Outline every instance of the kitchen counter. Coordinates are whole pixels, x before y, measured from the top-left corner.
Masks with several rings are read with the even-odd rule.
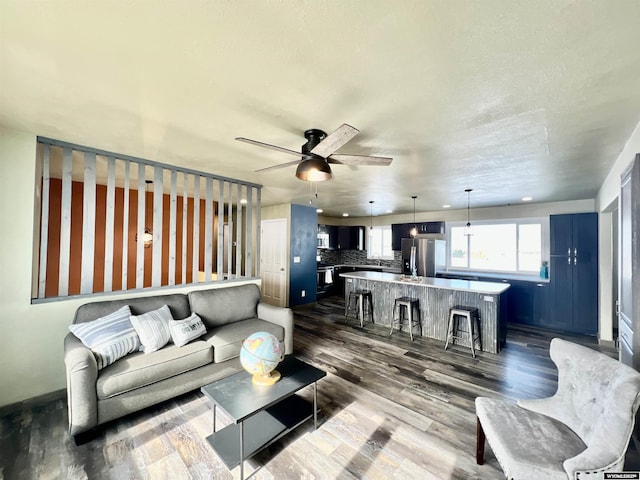
[[[377,325],[391,326],[394,302],[396,298],[406,296],[418,298],[420,306],[422,335],[436,340],[446,341],[450,307],[459,306],[477,308],[479,315],[479,326],[482,351],[497,353],[506,340],[506,292],[511,285],[504,283],[498,283],[424,277],[414,277],[384,272],[358,271],[339,274],[345,279],[345,300],[348,301],[350,292],[359,289],[366,289],[372,292],[374,320]],[[457,341],[462,345],[468,345],[468,341],[464,338]],[[403,325],[403,330],[407,331],[406,321]]]
[[[361,264],[336,264],[335,267],[338,268],[344,268],[342,267],[360,269],[364,270],[385,272],[390,273],[401,273],[401,269],[383,265]]]
[[[472,281],[427,277],[413,277],[404,275],[382,272],[353,272],[340,274],[346,278],[357,278],[367,280],[373,280],[391,283],[410,284],[410,285],[443,289],[464,291],[492,295],[500,294],[504,292],[509,288],[510,284],[476,281]]]
[[[472,272],[450,271],[437,272],[440,275],[449,275],[454,276],[458,275],[465,276],[473,276],[485,279],[500,280],[507,283],[510,281],[521,281],[541,283],[548,283],[550,282],[549,278],[542,278],[538,275],[523,275],[483,272]]]

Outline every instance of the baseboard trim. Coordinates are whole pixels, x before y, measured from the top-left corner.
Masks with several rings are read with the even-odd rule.
[[[22,411],[26,407],[30,408],[40,406],[66,398],[66,389],[61,389],[14,403],[0,407],[0,417],[7,416]]]

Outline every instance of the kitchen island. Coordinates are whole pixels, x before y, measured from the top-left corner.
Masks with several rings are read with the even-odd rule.
[[[422,335],[446,342],[449,314],[449,309],[453,307],[470,307],[478,309],[481,344],[482,351],[494,353],[498,353],[506,338],[506,293],[510,284],[425,277],[415,277],[383,272],[353,272],[340,274],[345,278],[345,300],[348,302],[350,292],[357,289],[366,289],[372,292],[374,319],[375,324],[391,327],[394,299],[404,296],[418,298],[420,305]],[[402,331],[408,331],[408,322],[404,321],[402,327]],[[468,341],[461,339],[458,344],[468,345]],[[419,333],[416,327],[414,335]]]

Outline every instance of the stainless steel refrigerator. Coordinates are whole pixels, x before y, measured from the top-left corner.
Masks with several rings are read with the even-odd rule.
[[[412,274],[415,266],[417,276],[434,277],[438,271],[442,271],[446,269],[446,242],[443,240],[416,237],[415,239],[409,238],[405,238],[401,240],[402,261],[403,274]]]

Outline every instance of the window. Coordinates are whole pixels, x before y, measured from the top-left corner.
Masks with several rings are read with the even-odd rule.
[[[541,262],[548,257],[548,219],[535,219],[498,221],[484,221],[473,223],[471,229],[471,235],[465,235],[465,228],[463,223],[450,224],[449,232],[449,251],[448,268],[456,270],[490,271],[529,274],[539,272]]]
[[[372,259],[393,260],[394,256],[392,248],[392,232],[390,226],[384,226],[380,227],[374,227],[367,229],[368,233],[367,252],[367,258]]]

